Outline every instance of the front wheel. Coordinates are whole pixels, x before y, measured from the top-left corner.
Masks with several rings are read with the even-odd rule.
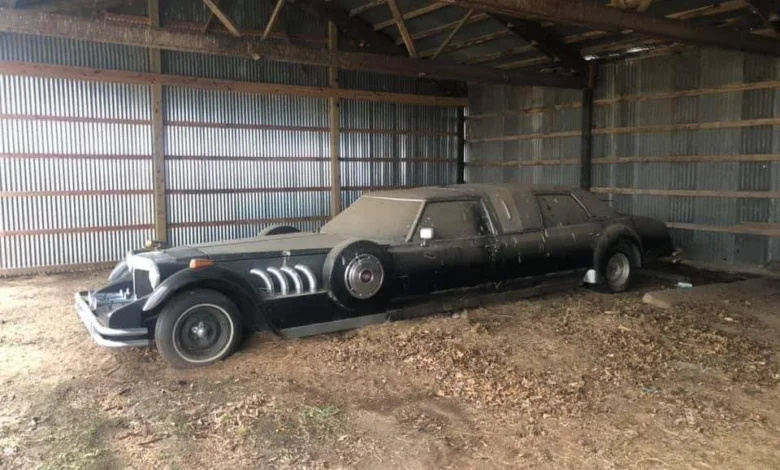
[[[633,253],[631,247],[624,243],[620,243],[610,250],[607,256],[603,271],[606,284],[610,291],[616,293],[627,291],[633,276],[634,264],[632,260]]]
[[[177,295],[162,309],[155,326],[155,342],[160,353],[170,364],[177,368],[189,368],[205,366],[225,358],[235,350],[241,341],[243,331],[239,311],[235,304],[221,293],[206,289],[197,289]]]

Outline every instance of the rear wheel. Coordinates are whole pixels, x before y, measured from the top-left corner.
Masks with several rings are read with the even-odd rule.
[[[160,313],[155,328],[155,341],[158,349],[163,357],[176,368],[191,368],[209,365],[226,357],[234,351],[241,341],[243,331],[239,311],[235,304],[219,292],[206,289],[196,289],[178,295],[169,302]]]
[[[286,225],[272,225],[265,228],[259,232],[258,236],[280,235],[300,232],[300,230],[294,227]]]
[[[632,279],[635,266],[633,259],[634,253],[631,245],[626,242],[620,242],[607,252],[606,260],[602,270],[606,285],[611,292],[617,293],[626,291],[629,287]]]

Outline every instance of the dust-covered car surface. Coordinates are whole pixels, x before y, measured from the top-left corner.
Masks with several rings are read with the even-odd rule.
[[[109,347],[156,346],[164,358],[177,368],[210,364],[227,356],[239,346],[244,330],[267,330],[296,337],[351,328],[383,320],[387,311],[404,299],[418,298],[426,294],[476,286],[500,289],[512,280],[514,285],[534,285],[552,274],[575,273],[588,283],[601,284],[615,293],[627,289],[635,269],[649,257],[669,255],[673,249],[666,225],[653,219],[621,215],[587,191],[563,187],[492,185],[455,185],[371,193],[361,198],[315,233],[303,233],[286,226],[271,226],[255,238],[132,252],[111,273],[107,287],[76,293],[76,310],[97,343]]]

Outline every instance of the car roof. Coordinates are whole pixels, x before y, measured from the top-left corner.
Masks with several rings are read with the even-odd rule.
[[[501,195],[523,193],[531,194],[541,192],[569,192],[577,190],[577,188],[560,186],[521,184],[460,184],[456,185],[435,186],[408,188],[395,190],[379,191],[366,194],[364,197],[369,197],[402,200],[432,201],[457,199],[461,198],[496,194]]]

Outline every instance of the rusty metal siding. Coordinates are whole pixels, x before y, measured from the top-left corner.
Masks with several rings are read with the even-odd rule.
[[[599,72],[594,119],[593,189],[623,212],[655,217],[670,223],[675,243],[695,261],[761,266],[780,259],[780,160],[780,61],[741,53],[705,49],[678,55],[632,60],[604,65]],[[561,137],[561,131],[578,129],[578,95],[546,93],[538,89],[476,86],[470,90],[470,135],[468,181],[577,184],[578,165],[531,164],[535,160],[578,157],[577,136]],[[745,192],[751,197],[734,197],[733,192]]]

